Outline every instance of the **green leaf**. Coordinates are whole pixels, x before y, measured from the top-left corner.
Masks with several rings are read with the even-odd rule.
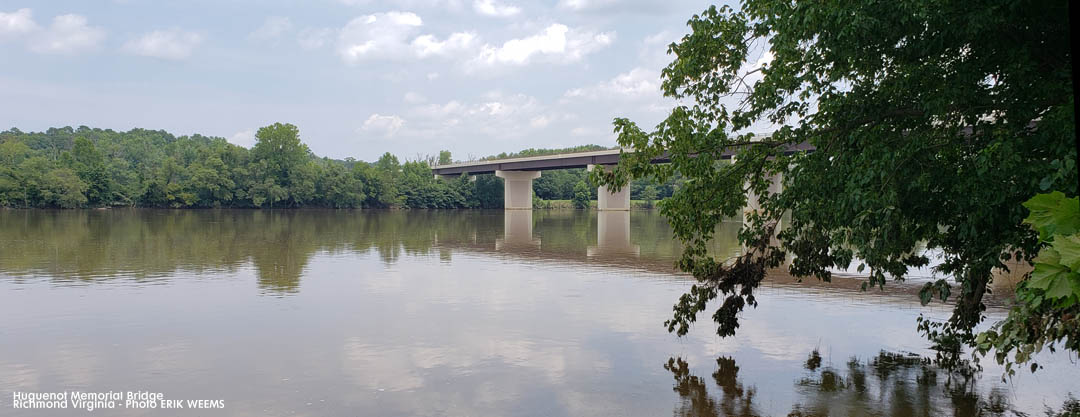
[[[1070,281],[1074,279],[1080,279],[1075,272],[1072,274],[1060,274],[1053,279],[1049,287],[1046,291],[1046,296],[1054,298],[1065,298],[1071,296],[1073,293],[1072,285],[1070,285]]]
[[[1068,199],[1062,192],[1057,191],[1047,194],[1037,194],[1022,205],[1031,211],[1025,221],[1033,226],[1040,233],[1040,237],[1044,240],[1049,240],[1050,236],[1056,234],[1071,235],[1080,231],[1080,201],[1076,198]]]
[[[921,305],[927,305],[931,300],[933,296],[933,283],[926,283],[923,287],[919,292],[919,296]]]
[[[1063,266],[1055,264],[1040,263],[1036,263],[1030,279],[1029,287],[1047,290],[1060,278],[1064,278],[1070,271]]]
[[[1057,265],[1061,265],[1061,256],[1058,251],[1051,247],[1046,247],[1040,251],[1038,255],[1034,260],[1036,263],[1040,263]]]
[[[1041,180],[1039,185],[1040,189],[1040,190],[1044,191],[1049,190],[1053,183],[1053,178],[1050,176],[1046,176]]]
[[[1065,236],[1061,235],[1055,236],[1051,246],[1060,256],[1060,264],[1068,267],[1074,271],[1080,270],[1080,235],[1075,234]]]

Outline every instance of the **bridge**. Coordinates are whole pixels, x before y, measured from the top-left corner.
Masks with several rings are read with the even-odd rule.
[[[493,173],[504,180],[504,208],[508,210],[532,210],[532,181],[540,177],[542,171],[562,169],[585,168],[591,171],[599,166],[603,169],[618,164],[623,152],[631,152],[620,149],[609,150],[480,161],[438,165],[432,168],[435,177],[446,179],[466,174],[471,175]],[[598,210],[605,211],[611,210],[626,211],[630,209],[630,194],[628,186],[617,192],[610,191],[607,186],[599,186],[598,191]],[[785,153],[813,151],[814,147],[807,143],[786,146]],[[731,159],[738,153],[738,147],[732,147],[721,154],[721,159]],[[653,160],[652,163],[666,163],[670,160],[666,155]]]

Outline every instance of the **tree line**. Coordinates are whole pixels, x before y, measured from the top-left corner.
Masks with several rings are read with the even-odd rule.
[[[255,145],[250,149],[230,143],[223,138],[199,135],[175,136],[163,130],[134,129],[125,132],[85,127],[51,128],[43,132],[23,132],[15,128],[0,133],[0,207],[35,208],[138,207],[177,208],[283,208],[313,207],[340,208],[501,208],[503,203],[503,180],[490,174],[447,181],[434,179],[430,164],[452,162],[450,151],[441,151],[438,156],[403,162],[388,152],[372,163],[351,159],[339,160],[315,156],[301,140],[296,125],[277,123],[257,130]],[[589,182],[585,169],[546,172],[534,185],[537,197],[548,200],[573,199],[576,185]],[[660,199],[671,194],[676,182],[652,185],[646,179],[635,183],[635,195]],[[569,149],[532,149],[508,155],[525,156],[602,149],[594,144]],[[589,184],[590,198],[595,199],[596,187]]]

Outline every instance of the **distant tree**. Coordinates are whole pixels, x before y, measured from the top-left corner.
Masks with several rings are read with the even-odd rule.
[[[256,161],[263,160],[267,162],[270,171],[281,184],[286,180],[290,171],[305,162],[309,154],[309,148],[300,141],[298,128],[291,124],[277,123],[258,129],[255,136],[257,142],[252,149],[253,156]]]
[[[585,181],[579,181],[574,187],[573,203],[576,209],[588,209],[590,204],[590,188]]]
[[[288,124],[277,123],[258,130],[256,144],[250,149],[231,144],[226,139],[196,134],[178,137],[161,130],[133,129],[126,132],[80,127],[51,128],[45,132],[25,132],[15,129],[0,132],[0,207],[78,207],[121,204],[139,207],[241,207],[428,208],[501,208],[503,201],[502,180],[491,175],[462,176],[449,181],[435,181],[428,165],[451,159],[448,151],[404,164],[388,152],[372,164],[351,158],[337,160],[315,157],[300,140],[298,128]],[[556,180],[550,194],[556,198],[571,198],[573,183],[585,177],[580,169],[544,177]],[[52,172],[64,167],[77,174],[79,182],[69,181],[66,171]],[[541,179],[536,189],[546,185]]]
[[[492,174],[478,175],[474,183],[474,197],[477,203],[478,208],[492,209],[503,208],[504,202],[504,188],[503,179],[499,178]]]
[[[655,199],[656,201],[658,194],[657,186],[650,184],[645,187],[641,192],[640,199],[645,200],[645,208],[653,208]]]
[[[112,181],[108,174],[104,156],[95,146],[92,142],[85,138],[81,137],[75,139],[73,148],[69,154],[65,153],[64,155],[70,155],[72,159],[63,163],[73,168],[80,179],[88,187],[85,191],[85,197],[90,204],[99,205],[106,205],[112,203]]]
[[[60,208],[74,208],[84,206],[88,201],[84,193],[90,188],[79,177],[76,172],[68,168],[58,168],[51,171],[45,178],[46,186],[43,191],[45,200]]]
[[[446,150],[439,151],[438,164],[443,165],[451,164],[453,161],[451,154],[451,152]]]
[[[344,208],[361,207],[366,197],[360,180],[349,172],[347,168],[340,164],[328,163],[323,166],[323,175],[319,176],[316,193],[323,201],[323,206],[338,208]]]
[[[397,178],[401,170],[401,165],[397,157],[386,151],[375,163],[375,168],[383,172],[388,174],[393,178]]]
[[[307,163],[311,157],[308,147],[300,141],[298,128],[290,124],[277,123],[260,128],[255,135],[257,141],[252,150],[253,159],[263,164],[258,172],[262,174],[260,189],[270,204],[291,198],[294,204],[299,205],[308,199],[313,192],[314,186]],[[270,195],[280,196],[282,193],[286,197],[275,200]]]
[[[387,208],[398,204],[398,193],[395,185],[391,178],[391,174],[366,163],[360,163],[355,165],[352,171],[353,176],[363,185],[363,192],[365,197],[364,202],[364,207],[381,208]]]

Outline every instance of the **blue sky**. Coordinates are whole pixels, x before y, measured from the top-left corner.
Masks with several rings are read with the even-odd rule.
[[[511,0],[354,0],[264,1],[142,0],[0,1],[0,129],[42,130],[53,126],[78,125],[126,130],[135,127],[220,136],[249,147],[257,127],[279,121],[297,124],[304,140],[317,155],[373,160],[386,150],[408,159],[449,149],[458,160],[533,147],[561,147],[589,143],[612,146],[611,119],[626,116],[648,127],[659,121],[673,104],[659,93],[659,72],[669,60],[665,46],[685,34],[688,17],[708,7],[709,2],[682,0],[557,0],[542,2]]]

